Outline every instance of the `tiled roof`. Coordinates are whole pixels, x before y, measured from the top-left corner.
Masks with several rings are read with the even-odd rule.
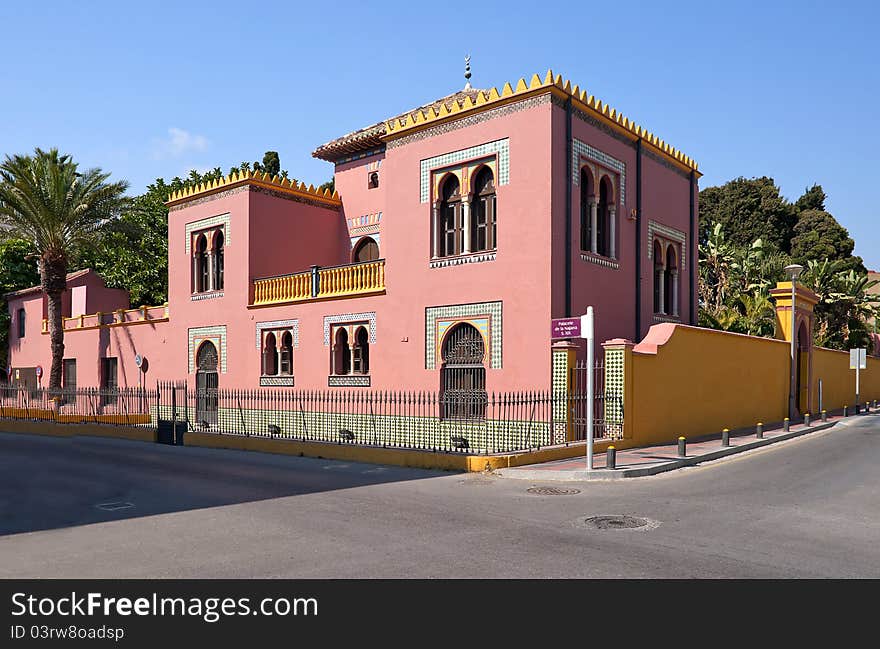
[[[334,140],[317,148],[312,155],[332,162],[347,154],[380,146],[389,140],[433,124],[443,123],[509,103],[518,101],[540,94],[551,92],[564,99],[570,99],[574,107],[619,132],[633,141],[640,140],[652,151],[688,170],[699,173],[697,162],[586,91],[548,70],[543,78],[535,73],[528,82],[524,77],[514,84],[505,83],[500,91],[496,87],[489,90],[472,90],[459,92],[422,107]]]
[[[42,290],[41,285],[38,285],[26,288],[4,294],[7,297],[15,297]],[[90,269],[82,269],[84,270],[75,271],[67,274],[66,281],[69,282],[92,272],[94,272]]]
[[[416,111],[439,110],[441,105],[445,106],[448,111],[452,108],[453,102],[461,106],[466,98],[476,99],[477,94],[485,91],[478,89],[470,89],[457,92],[402,114],[390,120],[384,120],[373,125],[365,127],[331,141],[318,147],[312,154],[316,158],[333,161],[348,154],[371,149],[382,145],[382,136],[386,133],[387,122],[402,118]]]

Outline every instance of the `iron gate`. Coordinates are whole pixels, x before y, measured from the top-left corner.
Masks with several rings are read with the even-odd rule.
[[[593,371],[593,436],[595,440],[621,438],[623,433],[623,395],[606,387],[604,361],[595,361],[592,371],[585,361],[578,361],[576,365],[570,369],[569,383],[570,389],[567,395],[567,409],[575,440],[587,440],[587,417],[590,404],[587,389],[587,372]]]

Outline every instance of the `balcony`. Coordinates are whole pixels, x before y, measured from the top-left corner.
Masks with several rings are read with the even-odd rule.
[[[373,261],[330,267],[313,266],[310,271],[287,275],[254,279],[254,296],[252,306],[259,306],[380,294],[385,292],[385,259]]]
[[[112,312],[87,314],[62,318],[63,330],[69,331],[141,324],[169,321],[168,304],[160,306],[144,306],[133,309],[120,309]],[[41,333],[48,334],[48,319],[43,319]]]

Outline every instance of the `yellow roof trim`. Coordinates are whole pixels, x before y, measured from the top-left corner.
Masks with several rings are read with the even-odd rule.
[[[495,87],[479,93],[473,102],[469,98],[461,103],[455,102],[451,110],[442,105],[439,110],[408,114],[386,122],[386,132],[381,139],[394,139],[415,130],[420,130],[441,121],[455,119],[476,112],[480,112],[549,91],[563,98],[571,98],[574,106],[634,140],[641,139],[652,150],[679,166],[699,173],[698,165],[693,159],[673,147],[578,86],[549,70],[544,77],[534,73],[528,82],[522,77],[514,84],[506,82],[500,92]]]
[[[264,172],[246,171],[237,171],[224,177],[171,193],[165,204],[170,207],[208,195],[246,184],[259,186],[295,196],[324,203],[331,207],[339,207],[342,203],[340,196],[335,190],[331,193],[329,189],[321,190],[296,180],[272,176]]]

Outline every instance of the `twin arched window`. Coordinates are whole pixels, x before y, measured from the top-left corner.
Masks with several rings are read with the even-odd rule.
[[[582,167],[580,178],[581,197],[580,204],[580,229],[581,233],[580,246],[582,251],[588,251],[594,254],[612,258],[616,258],[616,209],[614,201],[614,189],[611,179],[606,175],[600,179],[597,196],[592,174],[587,167]]]
[[[270,332],[266,335],[263,350],[263,369],[262,374],[266,376],[285,375],[293,375],[293,369],[292,361],[293,353],[292,336],[289,331],[285,331],[281,336],[281,346],[279,352],[278,345],[278,340],[275,332]]]
[[[369,333],[366,326],[359,326],[355,329],[352,342],[350,340],[348,328],[343,326],[337,329],[334,338],[334,343],[331,350],[331,375],[369,374],[370,363],[369,346]]]
[[[496,197],[493,172],[489,167],[483,166],[474,177],[472,183],[472,195],[462,197],[460,181],[454,174],[447,175],[440,187],[439,198],[434,207],[434,257],[447,257],[497,249],[497,226]]]
[[[193,252],[193,293],[224,290],[224,254],[225,250],[223,232],[218,230],[214,234],[210,250],[208,242],[208,233],[199,234],[195,241]]]
[[[679,316],[678,255],[675,246],[669,243],[664,244],[659,240],[655,239],[652,245],[652,250],[654,261],[654,280],[653,284],[654,302],[654,314],[675,316]]]

